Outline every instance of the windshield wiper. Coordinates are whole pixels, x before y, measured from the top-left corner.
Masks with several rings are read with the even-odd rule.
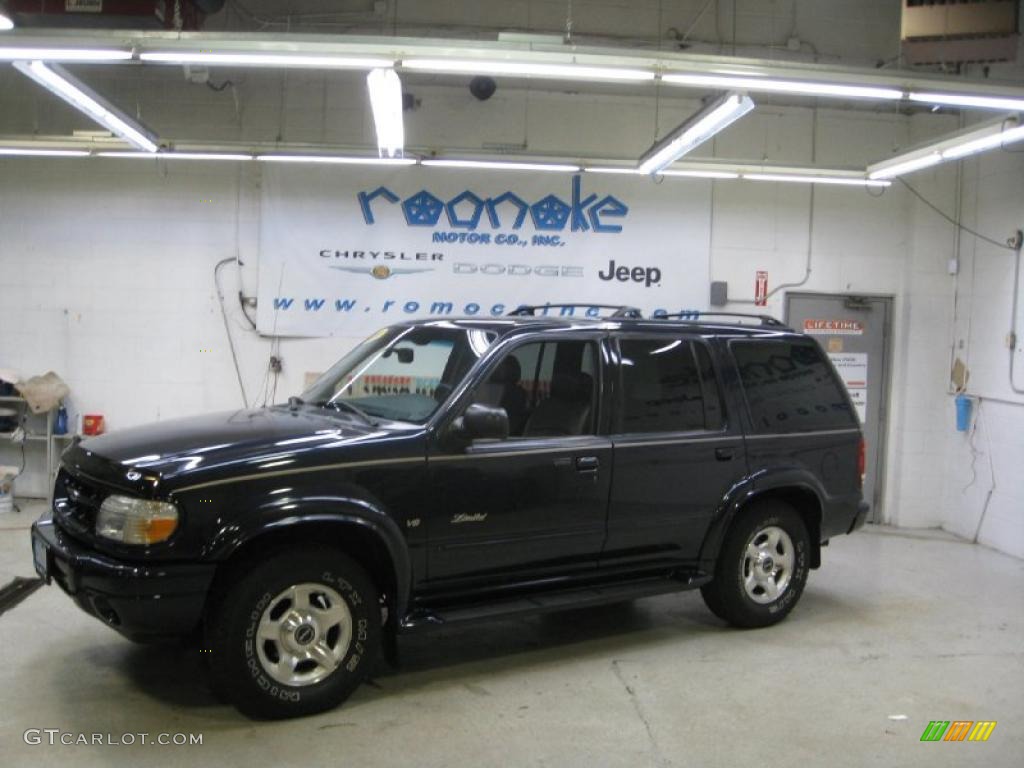
[[[297,396],[289,396],[287,403],[289,408],[294,411],[300,406],[305,404],[305,401],[301,398]]]
[[[321,407],[332,407],[336,409],[346,409],[355,414],[368,424],[375,427],[380,423],[360,408],[349,402],[343,399],[338,399],[331,401],[323,401],[315,404]]]

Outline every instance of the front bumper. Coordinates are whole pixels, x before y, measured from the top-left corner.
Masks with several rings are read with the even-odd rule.
[[[48,584],[52,579],[85,611],[132,639],[142,640],[185,635],[193,631],[199,623],[215,569],[213,564],[135,564],[114,559],[87,548],[57,528],[48,516],[32,524],[32,542],[37,570]]]

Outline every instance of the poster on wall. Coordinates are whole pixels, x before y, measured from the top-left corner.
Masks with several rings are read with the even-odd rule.
[[[581,173],[471,171],[446,169],[341,166],[319,167],[263,167],[259,256],[258,327],[261,334],[283,336],[365,336],[382,326],[412,318],[504,315],[523,304],[571,303],[631,305],[650,313],[706,310],[709,279],[710,183],[686,179],[655,183],[649,179]],[[576,316],[596,315],[596,309],[577,309]]]
[[[868,367],[868,355],[864,353],[829,353],[830,358],[837,372],[844,383],[852,401],[861,423],[864,424],[866,419]]]

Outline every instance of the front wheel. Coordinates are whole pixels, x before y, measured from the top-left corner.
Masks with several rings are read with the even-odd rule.
[[[744,628],[764,627],[781,621],[793,608],[801,596],[807,579],[810,542],[806,527],[798,513],[789,505],[779,501],[755,502],[741,512],[730,528],[720,551],[713,580],[700,588],[704,601],[715,615],[736,626]]]
[[[347,698],[371,671],[380,647],[381,628],[378,592],[362,568],[341,552],[326,549],[285,551],[236,574],[214,598],[206,624],[207,658],[213,690],[248,716],[262,718],[284,718],[311,714],[333,708]]]

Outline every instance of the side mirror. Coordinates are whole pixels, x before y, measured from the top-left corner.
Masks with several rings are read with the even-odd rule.
[[[472,404],[466,410],[463,415],[455,421],[454,426],[456,433],[462,437],[470,440],[481,439],[506,439],[509,434],[509,419],[505,409],[498,407],[492,407],[481,404]]]

